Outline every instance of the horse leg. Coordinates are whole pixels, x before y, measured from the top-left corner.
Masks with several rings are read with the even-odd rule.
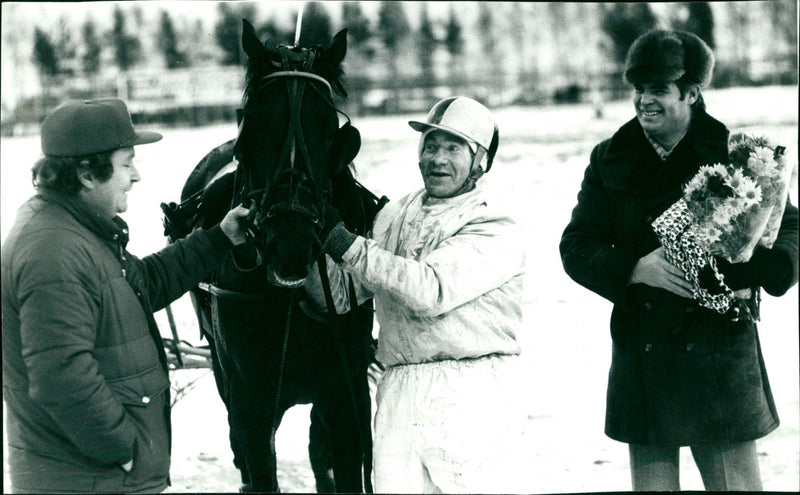
[[[216,346],[213,339],[206,335],[211,353],[212,359],[212,368],[218,392],[226,408],[229,431],[229,442],[233,456],[233,464],[239,470],[243,485],[248,485],[250,482],[249,477],[246,473],[243,453],[234,434],[232,426],[230,400],[230,384],[222,368]]]
[[[241,491],[248,492],[278,492],[276,456],[275,447],[275,429],[271,428],[272,405],[270,400],[265,400],[263,391],[247,386],[242,380],[238,379],[233,381],[231,389],[231,406],[230,423],[232,436],[241,452],[244,459],[243,479],[248,481]]]
[[[319,412],[316,406],[312,406],[310,415],[311,419],[309,430],[309,444],[308,449],[310,462],[315,479],[317,493],[333,493],[337,490],[333,476],[333,455],[331,441],[331,434],[330,429]]]
[[[352,326],[341,333],[333,332],[339,372],[332,377],[336,384],[334,389],[339,390],[338,394],[325,396],[326,411],[329,424],[338,425],[331,432],[334,460],[333,466],[335,482],[338,492],[372,492],[372,486],[370,477],[372,459],[371,404],[367,369],[374,354],[371,336],[367,333],[358,332],[363,328],[371,328],[372,320],[372,313],[363,311],[356,314],[351,314]]]
[[[334,480],[334,486],[337,493],[360,493],[364,492],[363,481],[363,461],[364,463],[362,440],[363,434],[359,434],[359,425],[354,414],[353,405],[348,393],[344,392],[336,396],[329,396],[319,402],[319,413],[325,423],[336,426],[328,429],[332,459],[332,465]]]
[[[229,442],[233,456],[234,466],[239,470],[244,486],[249,483],[244,471],[244,465],[243,456],[231,428],[229,381],[225,373],[225,368],[230,369],[233,364],[228,362],[223,366],[222,361],[226,358],[220,355],[218,347],[215,340],[211,317],[211,302],[205,298],[211,296],[199,296],[193,292],[191,299],[197,313],[201,335],[208,342],[211,358],[211,365],[217,391],[226,408],[229,428]]]

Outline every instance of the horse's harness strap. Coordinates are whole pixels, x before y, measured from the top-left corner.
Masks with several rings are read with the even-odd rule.
[[[268,75],[262,78],[262,80],[266,80],[275,78],[286,77],[294,77],[310,79],[323,83],[323,85],[327,87],[330,93],[332,90],[330,84],[327,80],[320,76],[316,74],[310,72],[298,71],[279,71]]]
[[[330,286],[330,282],[327,270],[326,256],[323,254],[320,258],[318,265],[319,272],[328,311],[328,315],[331,317],[335,317],[337,313]]]
[[[282,176],[289,174],[289,180],[293,182],[293,176],[298,175],[298,186],[304,187],[303,180],[309,180],[311,187],[307,187],[315,198],[317,204],[321,204],[324,199],[313,174],[309,168],[308,174],[302,173],[294,168],[295,160],[295,154],[298,148],[307,167],[310,167],[310,156],[305,141],[299,119],[302,98],[306,85],[295,79],[290,84],[287,80],[287,88],[290,105],[290,119],[285,142],[278,161],[280,165],[276,169],[271,181],[272,185],[279,184]],[[312,83],[310,87],[321,96],[326,103],[338,111],[331,99],[331,87],[329,82],[320,76],[309,72],[298,70],[283,70],[264,76],[261,83],[254,92],[264,89],[267,85],[280,79],[291,78],[305,79],[322,83],[327,89],[327,95]],[[286,211],[295,211],[309,218],[313,223],[317,224],[321,221],[320,214],[302,206],[296,199],[290,197],[271,206],[267,212],[267,219],[276,213]],[[259,188],[250,181],[249,186],[249,197],[261,196],[261,202],[259,206],[263,209],[271,188]],[[310,61],[306,65],[313,62],[313,52],[310,52]],[[288,170],[282,166],[290,161]],[[244,118],[240,123],[240,131],[244,122]],[[289,60],[283,60],[285,67]],[[281,58],[285,58],[283,49]]]
[[[238,292],[220,288],[212,284],[205,282],[199,282],[198,288],[214,296],[227,299],[232,299],[241,301],[258,302],[268,301],[269,297],[265,294],[259,294]]]

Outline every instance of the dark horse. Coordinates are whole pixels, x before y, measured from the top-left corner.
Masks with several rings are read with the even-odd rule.
[[[193,228],[214,226],[237,203],[252,203],[249,242],[237,247],[211,279],[192,292],[202,332],[212,347],[213,368],[219,392],[227,408],[234,463],[241,473],[244,491],[277,491],[275,433],[285,411],[296,404],[312,403],[309,451],[318,491],[371,492],[371,413],[366,371],[374,353],[372,336],[373,314],[371,301],[342,316],[317,312],[305,299],[302,283],[321,257],[320,233],[325,220],[324,210],[330,204],[336,207],[349,229],[364,235],[382,203],[353,178],[350,166],[360,147],[360,134],[348,121],[340,127],[331,91],[345,97],[340,64],[346,53],[346,30],[336,35],[327,49],[281,45],[272,40],[262,45],[250,24],[245,19],[241,41],[248,60],[242,110],[238,110],[239,130],[238,137],[213,149],[197,166],[184,185],[181,205],[164,205],[166,230],[172,238],[184,236]]]

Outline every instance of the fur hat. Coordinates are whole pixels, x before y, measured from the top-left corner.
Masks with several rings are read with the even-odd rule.
[[[704,41],[694,34],[682,31],[653,30],[643,34],[634,41],[627,54],[623,79],[632,84],[643,82],[673,82],[679,80],[705,87],[711,81],[715,59],[712,51]]]

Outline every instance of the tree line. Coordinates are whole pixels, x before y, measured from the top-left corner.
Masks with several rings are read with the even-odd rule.
[[[63,17],[53,32],[36,25],[34,33],[33,61],[43,76],[69,75],[95,75],[101,71],[101,53],[111,51],[113,64],[123,72],[137,66],[144,58],[140,36],[145,35],[142,31],[130,28],[131,20],[142,14],[138,10],[127,11],[116,5],[113,10],[111,29],[101,33],[95,20],[88,18],[82,22],[77,37]],[[445,21],[438,26],[430,17],[428,3],[421,3],[416,31],[412,31],[407,13],[402,2],[382,1],[378,10],[377,22],[373,25],[364,13],[361,2],[346,2],[342,4],[341,24],[347,27],[350,50],[359,53],[366,61],[373,61],[380,48],[388,52],[391,60],[399,60],[397,52],[408,39],[414,39],[422,72],[430,72],[431,54],[440,48],[455,59],[464,52],[464,28],[457,12],[457,4],[451,4]],[[602,15],[601,27],[612,41],[613,59],[621,62],[630,43],[636,36],[656,25],[656,18],[648,3],[618,3],[605,6]],[[221,65],[241,65],[244,61],[240,46],[241,18],[257,18],[256,3],[219,3],[213,33],[218,50],[216,62]],[[190,34],[178,32],[172,15],[166,10],[161,10],[159,22],[155,33],[157,50],[167,69],[191,67],[205,61],[203,51],[191,50]],[[319,2],[309,2],[305,7],[300,45],[327,44],[333,36],[333,24],[328,10]],[[713,15],[708,2],[690,2],[688,6],[688,17],[679,21],[676,27],[695,32],[713,47]],[[480,3],[477,26],[486,53],[491,53],[499,35],[492,14],[492,4]],[[257,32],[261,39],[272,38],[288,43],[294,42],[294,34],[271,19],[257,25]],[[190,25],[186,31],[196,31],[200,25]]]
[[[750,30],[760,37],[758,19],[767,23],[770,46],[781,47],[795,64],[786,71],[796,78],[797,58],[796,1],[730,2],[714,10],[710,2],[670,3],[666,20],[655,13],[652,4],[644,2],[585,4],[506,2],[448,3],[446,15],[431,15],[433,2],[419,2],[410,10],[404,2],[384,1],[377,4],[377,15],[367,16],[362,2],[341,2],[337,27],[325,2],[305,3],[300,45],[327,44],[340,26],[348,29],[348,73],[358,74],[380,73],[371,79],[381,88],[399,84],[433,87],[446,77],[447,82],[485,78],[502,78],[515,68],[528,80],[554,79],[554,70],[527,66],[546,52],[564,66],[556,69],[574,80],[580,76],[587,80],[585,60],[595,55],[577,52],[594,50],[611,64],[608,72],[619,71],[631,42],[644,31],[663,26],[693,32],[715,48],[716,13],[723,9],[727,21],[752,26]],[[258,2],[222,2],[217,5],[210,36],[200,20],[177,19],[166,8],[159,11],[156,27],[144,26],[140,4],[122,7],[120,2],[113,7],[110,29],[102,31],[91,17],[85,18],[77,29],[62,18],[55,29],[35,26],[32,59],[43,81],[96,76],[112,68],[123,72],[155,64],[168,69],[209,66],[242,66],[245,58],[240,46],[241,18],[252,21],[261,40],[272,38],[291,45],[294,41],[294,26],[285,27],[274,17],[259,20]],[[723,85],[748,83],[747,63],[734,61],[714,79]],[[735,54],[746,61],[748,56],[744,48],[750,39],[733,42]],[[471,24],[465,25],[464,6],[478,10]],[[587,42],[589,33],[601,41]],[[145,40],[154,50],[144,50]],[[565,98],[571,99],[567,84]]]

